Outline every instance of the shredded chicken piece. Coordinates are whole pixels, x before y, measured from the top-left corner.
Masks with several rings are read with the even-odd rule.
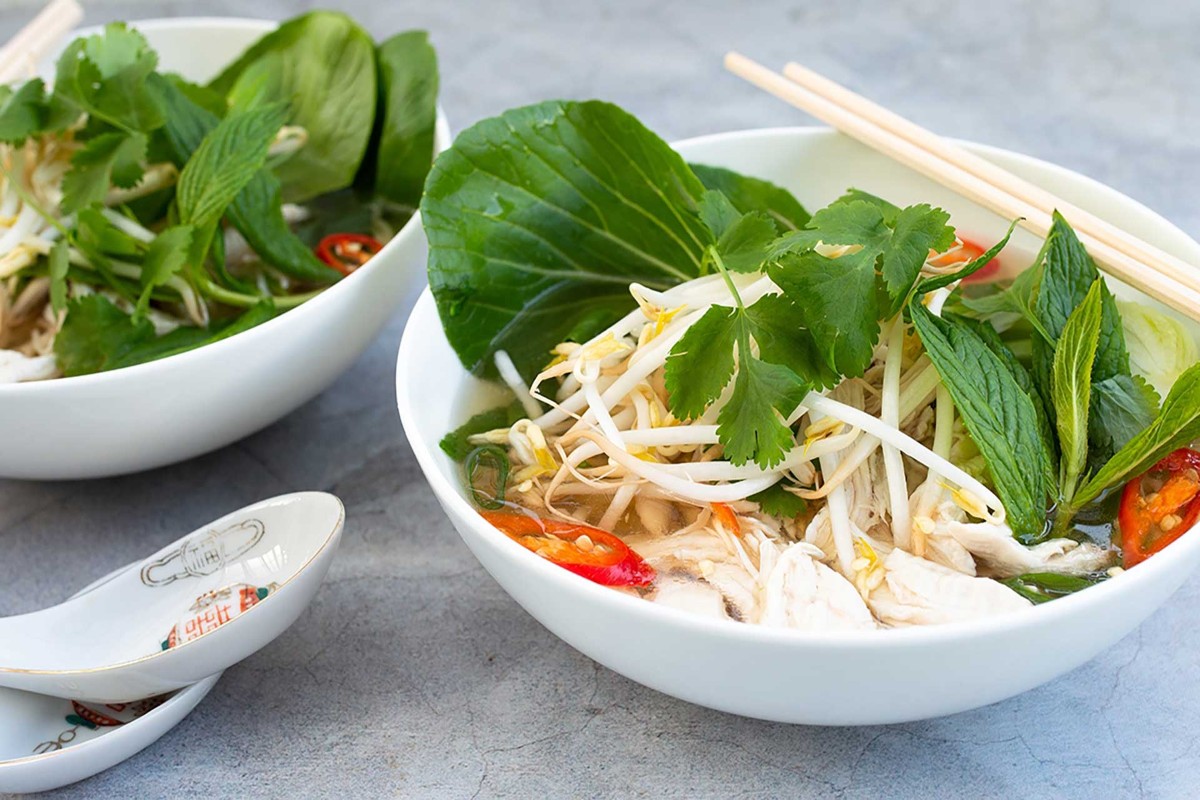
[[[882,623],[895,626],[936,624],[974,620],[1007,613],[1029,607],[1031,603],[1003,585],[987,578],[970,577],[947,567],[914,556],[897,548],[891,552],[884,562],[887,577],[868,598],[868,607]]]
[[[1004,578],[1030,572],[1046,572],[1080,575],[1106,570],[1115,564],[1115,553],[1090,542],[1081,543],[1067,538],[1057,538],[1031,546],[1024,546],[1014,538],[1011,529],[1006,525],[949,521],[940,523],[939,528],[968,551],[996,577]]]
[[[824,555],[818,547],[802,542],[789,546],[779,557],[767,581],[760,623],[772,627],[785,627],[811,631],[867,630],[879,627],[852,583],[817,559]]]

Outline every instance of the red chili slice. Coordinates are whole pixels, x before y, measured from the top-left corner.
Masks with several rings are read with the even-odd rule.
[[[600,584],[611,586],[646,586],[654,580],[656,571],[618,537],[606,531],[586,525],[545,519],[519,513],[484,511],[480,514],[492,525],[531,551],[574,573]]]
[[[383,248],[383,244],[374,238],[366,235],[351,233],[337,233],[326,236],[320,241],[315,249],[316,256],[326,264],[347,276],[366,263]]]
[[[1157,553],[1188,531],[1200,518],[1200,452],[1184,448],[1175,451],[1164,458],[1145,474],[1129,482],[1123,492],[1118,516],[1125,567],[1131,567]],[[1157,491],[1147,492],[1145,483],[1148,479],[1154,483],[1161,483]]]

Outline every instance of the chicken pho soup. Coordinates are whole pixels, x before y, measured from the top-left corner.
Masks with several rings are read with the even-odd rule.
[[[448,339],[466,367],[502,390],[441,442],[444,451],[461,464],[465,493],[497,531],[581,578],[707,617],[810,631],[873,629],[961,621],[1015,612],[1109,580],[1167,547],[1200,517],[1200,453],[1189,448],[1200,433],[1200,368],[1192,332],[1148,305],[1116,301],[1065,218],[1058,217],[1039,254],[995,277],[1009,236],[983,241],[956,230],[947,211],[922,203],[903,207],[856,189],[811,213],[779,185],[685,160],[629,114],[604,102],[550,102],[510,111],[466,130],[433,167],[421,209],[430,244],[429,280]]]

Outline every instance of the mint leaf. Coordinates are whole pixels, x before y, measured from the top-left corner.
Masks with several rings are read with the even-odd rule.
[[[1088,447],[1088,419],[1092,393],[1092,372],[1098,346],[1101,322],[1101,282],[1096,282],[1089,291],[1084,301],[1067,320],[1055,352],[1052,370],[1052,389],[1061,454],[1059,490],[1062,498],[1070,502],[1086,464]]]
[[[59,239],[51,249],[48,258],[48,271],[50,283],[50,301],[52,310],[57,313],[61,312],[67,307],[67,285],[66,280],[69,269],[69,253],[68,242],[64,239]]]
[[[1077,492],[1072,505],[1077,509],[1094,499],[1107,489],[1124,483],[1145,472],[1166,455],[1174,450],[1187,445],[1200,436],[1200,363],[1185,370],[1175,382],[1157,415],[1150,425],[1133,437]]]
[[[181,225],[168,228],[158,234],[149,246],[142,266],[141,279],[144,288],[138,302],[138,313],[146,313],[153,289],[164,284],[182,269],[188,260],[189,250],[193,243],[194,228],[190,225]]]
[[[717,190],[727,197],[737,211],[743,214],[754,212],[763,212],[773,221],[780,232],[802,229],[809,223],[810,216],[790,192],[770,182],[748,176],[723,168],[699,164],[689,164],[690,168],[706,189]]]
[[[144,134],[112,132],[99,135],[87,141],[83,149],[76,152],[71,161],[72,167],[63,180],[63,210],[69,214],[93,204],[102,202],[113,184],[126,189],[135,186],[142,176],[148,140]]]
[[[1010,312],[1017,314],[1030,323],[1038,334],[1046,341],[1053,338],[1043,326],[1034,308],[1035,300],[1039,291],[1043,270],[1040,262],[1018,274],[1009,287],[990,294],[974,297],[962,296],[962,303],[969,310],[985,318],[1001,313]]]
[[[702,415],[709,405],[717,399],[733,374],[735,364],[734,353],[741,322],[738,309],[714,305],[688,329],[672,349],[666,361],[664,377],[672,412],[679,419],[694,419]]]
[[[1047,336],[1044,340],[1035,337],[1033,343],[1033,373],[1043,393],[1049,390],[1055,347],[1068,317],[1082,301],[1094,283],[1101,282],[1102,321],[1092,380],[1094,386],[1115,377],[1131,375],[1122,322],[1113,296],[1104,284],[1093,261],[1065,219],[1057,212],[1043,252],[1043,270],[1034,305],[1036,315]],[[1129,422],[1107,417],[1110,406],[1101,406],[1092,415],[1092,433],[1089,444],[1098,460],[1104,462],[1125,442],[1113,432],[1130,428]],[[1125,399],[1136,402],[1141,407],[1123,406],[1121,410],[1131,412],[1142,427],[1150,423],[1157,409],[1143,401],[1147,398],[1131,394]]]
[[[679,155],[627,112],[607,103],[554,101],[512,110],[464,130],[433,166],[421,204],[421,216],[430,245],[428,275],[446,335],[465,367],[476,372],[494,376],[493,353],[505,349],[526,379],[541,369],[552,346],[573,336],[584,342],[632,308],[627,285],[633,280],[659,289],[700,275],[711,236],[695,211],[704,189]]]
[[[328,284],[340,279],[341,275],[323,263],[314,255],[312,247],[300,240],[283,217],[281,188],[278,179],[264,168],[258,172],[238,195],[227,211],[228,218],[263,261],[277,268],[286,275],[309,283]],[[202,97],[204,92],[181,81],[161,79],[155,82],[169,113],[163,132],[175,164],[182,168],[205,138],[219,123],[219,117],[192,99],[192,94]]]
[[[1120,374],[1092,384],[1091,411],[1089,422],[1089,467],[1094,471],[1126,443],[1143,430],[1153,421],[1155,411],[1160,405],[1160,399],[1152,386],[1141,375],[1126,375]]]
[[[275,103],[246,111],[231,113],[207,134],[181,172],[178,183],[176,201],[181,222],[203,232],[214,226],[237,196],[264,166],[269,145],[286,118],[286,106]]]
[[[1046,520],[1046,501],[1050,491],[1046,480],[1048,472],[1034,401],[1022,388],[1006,364],[970,326],[952,318],[937,318],[918,301],[909,304],[912,320],[930,358],[951,395],[968,431],[985,459],[997,493],[1004,503],[1010,527],[1023,541],[1034,541],[1044,534]]]

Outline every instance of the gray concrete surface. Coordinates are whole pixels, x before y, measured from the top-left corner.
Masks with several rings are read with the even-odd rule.
[[[0,615],[34,610],[226,511],[274,493],[313,488],[339,493],[349,509],[344,546],[316,603],[282,639],[230,671],[192,716],[152,748],[113,770],[62,792],[62,797],[281,796],[531,797],[684,796],[1100,798],[1196,796],[1200,763],[1200,646],[1194,634],[1200,579],[1194,579],[1140,630],[1086,666],[1034,692],[979,711],[915,724],[857,729],[820,729],[761,723],[706,710],[659,695],[595,665],[551,636],[502,593],[457,538],[424,485],[393,409],[392,373],[403,321],[398,315],[364,358],[329,391],[280,423],[230,448],[174,467],[116,480],[63,484],[0,482]],[[417,25],[430,30],[443,59],[443,103],[455,128],[513,105],[555,97],[602,97],[626,106],[667,137],[804,121],[804,117],[721,72],[720,55],[733,47],[772,63],[798,58],[941,132],[1020,150],[1081,170],[1147,203],[1194,235],[1200,234],[1200,208],[1192,199],[1200,174],[1200,49],[1200,7],[1189,3],[1078,0],[1010,2],[693,2],[456,0],[376,2],[342,2],[378,36]],[[292,1],[98,2],[88,4],[88,21],[186,14],[287,17],[310,6]],[[6,38],[34,9],[4,2],[0,34]]]

